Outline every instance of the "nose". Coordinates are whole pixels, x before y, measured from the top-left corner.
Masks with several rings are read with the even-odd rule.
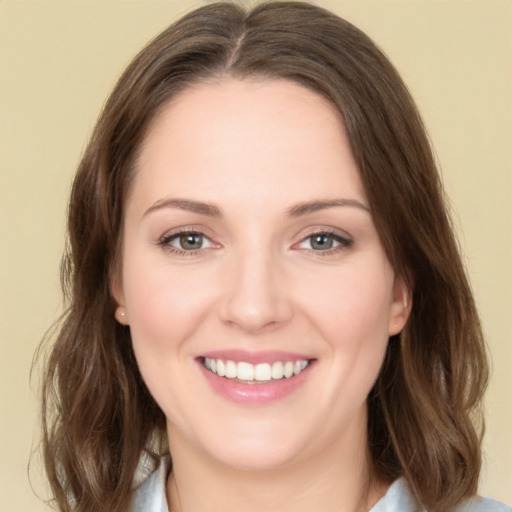
[[[219,315],[222,321],[240,329],[246,333],[257,334],[287,322],[293,317],[293,308],[289,290],[286,285],[283,273],[276,261],[270,256],[253,251],[250,253],[236,257],[224,274],[224,279],[220,286],[223,291],[223,296],[220,302]]]

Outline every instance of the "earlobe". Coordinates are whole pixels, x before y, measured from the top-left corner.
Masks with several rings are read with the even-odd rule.
[[[118,306],[116,309],[115,313],[115,317],[118,322],[122,325],[129,325],[128,322],[127,314],[126,309],[124,306]]]
[[[122,325],[129,325],[127,312],[126,310],[124,296],[120,277],[117,273],[111,280],[111,293],[114,300],[117,305],[114,315],[117,321]]]
[[[403,278],[396,276],[393,288],[393,300],[390,313],[389,326],[389,337],[400,333],[405,326],[410,315],[412,307],[412,295],[408,286]]]

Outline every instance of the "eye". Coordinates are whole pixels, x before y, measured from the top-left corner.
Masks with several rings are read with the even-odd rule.
[[[213,246],[213,244],[203,233],[192,231],[186,231],[165,236],[159,241],[158,245],[165,247],[174,252],[183,253],[190,253]]]
[[[312,250],[318,252],[325,252],[344,247],[350,247],[352,244],[352,240],[343,237],[334,233],[326,232],[318,232],[310,235],[301,241],[298,246],[302,249]]]
[[[205,239],[203,235],[198,233],[185,233],[176,236],[170,241],[170,245],[185,250],[197,250],[202,248]]]

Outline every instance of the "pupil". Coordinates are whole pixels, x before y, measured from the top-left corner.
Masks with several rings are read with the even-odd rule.
[[[183,249],[193,250],[201,248],[202,244],[202,236],[197,234],[187,234],[180,237],[180,244]]]
[[[314,236],[311,245],[313,249],[319,250],[323,250],[332,248],[333,242],[332,237],[325,235],[316,235],[318,236]]]

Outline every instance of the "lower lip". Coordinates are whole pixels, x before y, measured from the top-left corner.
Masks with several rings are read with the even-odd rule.
[[[289,378],[284,378],[277,380],[272,380],[263,382],[245,383],[238,380],[221,377],[206,369],[200,361],[199,364],[204,376],[215,392],[224,398],[234,403],[248,406],[255,405],[265,405],[282,399],[295,391],[304,384],[309,375],[312,364],[312,362],[300,373]]]

